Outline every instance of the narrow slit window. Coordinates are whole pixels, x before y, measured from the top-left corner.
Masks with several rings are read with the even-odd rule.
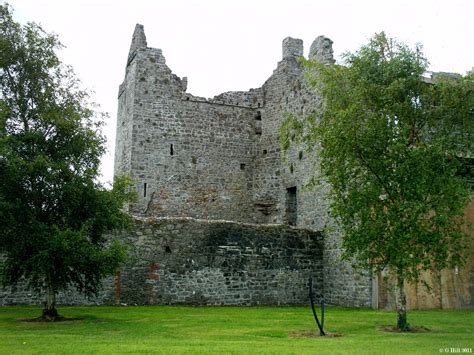
[[[255,134],[258,135],[262,135],[262,121],[261,112],[259,111],[257,111],[255,118]]]
[[[146,197],[147,195],[147,183],[144,183],[143,186],[143,197]]]
[[[293,226],[297,224],[297,190],[296,186],[292,187],[287,188],[286,199],[286,216],[287,224],[289,225],[293,225]]]
[[[174,148],[173,144],[170,144],[170,155],[173,156],[174,154]]]

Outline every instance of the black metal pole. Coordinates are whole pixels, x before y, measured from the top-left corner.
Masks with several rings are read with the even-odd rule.
[[[309,280],[309,295],[312,311],[317,325],[320,331],[320,336],[324,336],[326,335],[323,329],[324,319],[324,300],[323,298],[321,306],[322,314],[322,323],[320,323],[316,312],[314,304],[313,289],[313,284],[312,277],[310,277]]]

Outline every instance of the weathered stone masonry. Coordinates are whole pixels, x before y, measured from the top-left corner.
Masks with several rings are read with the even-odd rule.
[[[322,239],[319,233],[278,225],[264,226],[218,221],[197,220],[189,218],[146,218],[137,220],[137,225],[131,234],[124,235],[124,240],[135,246],[136,261],[121,271],[121,293],[114,301],[141,304],[172,304],[176,303],[221,305],[304,304],[307,297],[307,283],[310,275],[318,282],[322,282]]]
[[[125,79],[119,88],[115,165],[115,173],[132,176],[139,199],[127,207],[136,219],[135,228],[118,236],[130,246],[132,258],[115,276],[105,280],[103,290],[95,299],[87,299],[72,291],[60,294],[57,300],[63,304],[152,304],[264,305],[307,304],[307,278],[313,277],[318,297],[323,295],[327,303],[349,306],[369,306],[387,308],[394,306],[394,295],[389,284],[379,275],[373,279],[355,274],[349,263],[341,261],[341,236],[328,213],[327,186],[321,185],[310,192],[302,188],[319,169],[318,151],[307,152],[304,145],[293,146],[285,157],[280,151],[278,130],[287,113],[300,117],[321,112],[322,99],[306,82],[298,58],[303,56],[303,41],[289,37],[283,40],[282,59],[268,80],[259,88],[243,92],[226,92],[210,100],[187,93],[187,79],[176,76],[167,65],[161,49],[148,48],[143,26],[136,25],[126,65]],[[464,270],[446,270],[440,275],[423,275],[434,287],[434,296],[426,294],[419,284],[408,289],[409,307],[473,308],[474,261],[472,244],[468,264]],[[20,289],[15,292],[0,289],[0,305],[19,304],[41,304],[44,296]],[[334,63],[332,41],[320,35],[309,48],[309,58],[330,65]],[[466,212],[467,221],[473,222],[474,201]]]
[[[97,298],[88,300],[74,292],[68,292],[59,296],[61,303],[74,304],[192,304],[223,305],[259,305],[306,304],[308,278],[312,276],[316,284],[321,285],[323,276],[322,261],[322,233],[280,225],[257,225],[223,221],[198,220],[191,218],[138,218],[132,231],[119,236],[131,248],[131,259],[115,276],[106,280],[102,292]],[[42,304],[42,297],[26,291],[14,293],[0,293],[0,305],[15,304]],[[317,297],[321,296],[322,289],[318,288]]]
[[[328,213],[327,186],[321,185],[310,192],[303,188],[312,176],[319,173],[318,151],[307,152],[304,145],[293,146],[285,157],[280,151],[278,130],[287,113],[300,117],[321,112],[322,99],[306,82],[303,69],[297,59],[303,55],[303,40],[288,37],[283,40],[282,58],[270,78],[259,88],[243,92],[227,92],[208,100],[187,93],[187,78],[179,78],[168,68],[162,50],[148,47],[143,27],[137,24],[127,62],[125,79],[119,90],[119,105],[115,165],[115,174],[129,174],[136,183],[139,201],[128,208],[136,216],[151,218],[195,218],[209,221],[224,220],[247,224],[247,229],[256,228],[254,233],[246,232],[241,242],[252,248],[253,238],[258,239],[262,230],[249,225],[279,224],[324,234],[312,271],[320,276],[315,286],[324,291],[325,302],[348,306],[390,307],[392,294],[379,275],[373,279],[354,273],[349,263],[341,261],[341,236]],[[163,284],[156,289],[157,297],[153,303],[194,302],[198,298],[205,304],[292,304],[303,299],[289,299],[286,288],[266,288],[268,296],[252,282],[248,283],[247,296],[227,297],[228,289],[224,292],[217,278],[202,271],[196,271],[193,277],[185,276],[179,279],[168,279],[168,285],[195,285],[195,278],[214,289],[201,297],[165,293]],[[413,307],[472,307],[472,288],[473,282],[471,257],[470,266],[461,271],[447,270],[441,275],[442,285],[437,292],[440,296],[426,297],[417,290],[411,298]],[[310,46],[308,58],[330,65],[334,64],[332,40],[320,35]],[[277,276],[280,281],[285,278],[299,280],[300,284],[291,284],[297,295],[304,295],[303,279],[311,272],[300,264],[280,260],[281,268],[293,271]],[[153,290],[164,271],[156,263],[142,270],[142,281],[148,271],[147,287]],[[262,264],[253,263],[251,275],[266,278],[273,286],[274,272],[268,276]],[[142,284],[118,284],[122,294],[141,285]],[[211,264],[211,268],[218,274],[222,266]],[[194,243],[193,234],[187,234],[187,242]],[[172,258],[180,259],[181,254],[175,254]],[[181,234],[175,233],[177,240]]]
[[[161,50],[147,47],[143,26],[137,24],[127,60],[125,78],[119,89],[115,165],[115,174],[127,174],[133,178],[139,201],[127,207],[136,218],[135,229],[119,236],[133,248],[133,260],[105,282],[102,293],[95,300],[87,300],[72,292],[60,295],[59,302],[72,304],[95,303],[118,304],[171,304],[175,303],[252,305],[307,304],[308,278],[312,276],[319,296],[324,292],[325,302],[349,306],[371,306],[371,279],[354,275],[350,265],[340,261],[340,236],[328,215],[327,187],[322,186],[310,192],[302,188],[319,168],[318,155],[306,153],[304,146],[293,146],[285,158],[280,151],[278,131],[286,113],[302,116],[320,112],[322,99],[306,83],[298,58],[303,55],[303,41],[289,37],[283,41],[283,57],[269,79],[259,88],[243,92],[226,92],[209,100],[186,93],[187,79],[176,76],[168,67]],[[309,57],[328,64],[333,64],[332,41],[320,35],[311,46]],[[27,303],[41,303],[32,292],[0,293],[0,304]]]
[[[129,174],[135,182],[139,201],[128,208],[135,216],[150,217],[189,217],[206,220],[220,220],[256,224],[288,224],[298,228],[325,234],[323,245],[324,253],[319,254],[324,277],[317,287],[324,289],[327,302],[344,305],[366,306],[371,304],[371,282],[369,278],[356,276],[349,265],[340,261],[339,234],[328,227],[332,223],[327,214],[327,188],[321,187],[313,191],[305,191],[303,187],[318,168],[318,155],[307,154],[303,146],[293,147],[285,158],[280,151],[278,130],[287,112],[300,116],[321,112],[321,98],[307,84],[298,58],[303,55],[303,41],[289,37],[283,41],[282,51],[283,57],[269,79],[259,88],[243,92],[227,92],[209,100],[186,93],[187,78],[179,78],[168,68],[162,50],[148,47],[143,27],[137,24],[128,57],[125,79],[120,86],[115,165],[115,174]],[[321,35],[314,42],[310,49],[309,57],[328,64],[334,63],[331,40]],[[207,303],[213,303],[212,298],[207,298]]]

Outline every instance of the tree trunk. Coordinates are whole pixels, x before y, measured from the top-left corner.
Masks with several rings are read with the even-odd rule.
[[[55,307],[56,299],[56,291],[52,283],[50,278],[48,276],[47,283],[47,299],[45,304],[45,308],[43,310],[43,317],[55,321],[58,317],[58,313]]]
[[[398,293],[397,302],[397,316],[398,314],[397,323],[397,328],[401,331],[405,332],[406,331],[410,331],[410,327],[407,321],[406,300],[406,296],[404,288],[404,278],[402,273],[397,273],[397,289]]]

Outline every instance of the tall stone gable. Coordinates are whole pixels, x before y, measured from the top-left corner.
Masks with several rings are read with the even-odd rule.
[[[324,291],[327,302],[352,306],[369,306],[371,302],[371,282],[369,278],[356,276],[349,266],[340,261],[339,236],[327,215],[326,189],[322,186],[313,191],[307,191],[303,187],[318,168],[318,156],[307,154],[303,146],[293,147],[284,158],[280,150],[278,131],[286,113],[302,116],[320,111],[321,99],[305,82],[303,69],[297,59],[303,55],[303,40],[288,37],[283,40],[282,57],[272,75],[261,87],[244,92],[227,92],[210,99],[194,96],[186,92],[188,79],[175,76],[167,65],[161,49],[148,48],[143,25],[136,25],[126,65],[125,78],[119,89],[115,163],[115,175],[127,174],[134,180],[139,201],[128,206],[130,213],[142,218],[190,218],[213,221],[220,220],[240,223],[285,225],[324,233],[323,273],[325,282],[317,287]],[[311,46],[310,58],[329,64],[334,63],[331,40],[320,35]]]

